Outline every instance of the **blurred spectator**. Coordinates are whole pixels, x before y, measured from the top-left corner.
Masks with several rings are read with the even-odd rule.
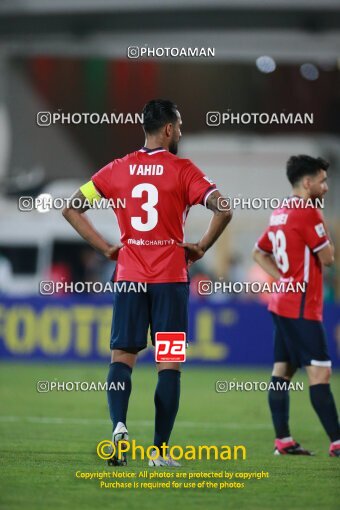
[[[0,254],[0,294],[5,294],[10,291],[10,287],[12,276],[12,268],[10,263],[7,258]]]

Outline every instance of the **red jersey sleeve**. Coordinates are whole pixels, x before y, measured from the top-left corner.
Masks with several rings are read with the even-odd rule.
[[[268,235],[269,230],[269,226],[256,242],[256,247],[262,251],[268,253],[273,253],[273,247]]]
[[[191,206],[193,205],[200,204],[205,205],[206,200],[211,193],[216,190],[216,185],[209,179],[204,174],[204,173],[189,160],[187,160],[187,163],[183,170],[183,181],[184,191],[186,199],[187,204]]]
[[[105,198],[109,199],[112,195],[113,188],[112,186],[113,178],[113,174],[114,170],[113,169],[114,161],[108,164],[102,168],[96,173],[92,176],[91,180],[100,194]]]
[[[317,208],[313,207],[304,208],[305,214],[304,220],[301,224],[301,233],[302,237],[309,248],[315,253],[319,251],[329,243],[329,239],[327,235],[323,218],[321,212]]]

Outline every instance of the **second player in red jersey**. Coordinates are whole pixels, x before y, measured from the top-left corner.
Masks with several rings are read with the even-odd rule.
[[[322,320],[323,297],[322,266],[320,261],[316,254],[330,243],[327,236],[323,218],[320,212],[311,202],[305,201],[298,197],[293,196],[285,203],[284,207],[275,210],[270,217],[269,226],[257,242],[257,247],[264,252],[274,255],[276,264],[281,276],[281,280],[296,283],[305,283],[305,292],[285,292],[272,294],[269,306],[269,310],[284,317],[295,318],[301,317],[312,320]]]
[[[320,211],[316,207],[318,200],[322,199],[328,190],[327,179],[328,162],[320,158],[316,158],[306,155],[290,156],[287,165],[287,177],[292,186],[292,196],[281,204],[281,208],[273,212],[267,229],[259,239],[253,251],[254,260],[274,279],[293,283],[294,292],[288,291],[272,295],[269,306],[273,320],[274,330],[274,363],[271,381],[272,385],[268,393],[268,400],[276,436],[274,451],[274,455],[312,455],[310,451],[305,449],[291,437],[289,422],[289,389],[286,385],[292,378],[299,367],[305,367],[308,378],[311,403],[323,426],[330,440],[329,455],[333,457],[340,457],[340,428],[336,406],[330,387],[331,367],[332,363],[329,355],[325,331],[322,322],[323,297],[322,292],[322,267],[334,264],[334,247]],[[298,284],[303,284],[301,291]]]

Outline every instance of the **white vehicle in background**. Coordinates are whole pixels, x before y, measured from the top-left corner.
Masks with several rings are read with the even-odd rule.
[[[48,279],[54,263],[63,263],[75,267],[81,263],[81,254],[88,246],[69,225],[62,216],[61,200],[57,200],[58,209],[44,210],[19,210],[19,199],[10,199],[2,197],[0,203],[0,294],[13,295],[35,295],[39,293],[39,281]],[[88,212],[89,216],[95,215],[96,228],[111,242],[118,241],[119,233],[115,216],[111,209],[98,209]],[[72,180],[56,181],[45,187],[42,193],[54,198],[67,198],[84,183]],[[22,206],[26,203],[21,201]]]

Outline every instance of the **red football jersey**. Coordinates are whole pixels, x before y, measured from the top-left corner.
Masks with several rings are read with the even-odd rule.
[[[180,158],[161,148],[151,150],[143,148],[120,159],[116,159],[97,172],[91,179],[101,195],[107,199],[124,200],[126,207],[114,208],[120,229],[122,247],[119,252],[114,281],[128,281],[152,283],[187,282],[188,278],[185,250],[176,244],[184,241],[184,225],[190,207],[196,204],[205,205],[207,197],[217,188],[190,160]]]
[[[271,295],[268,309],[279,315],[290,318],[302,318],[322,321],[323,296],[322,266],[316,253],[329,243],[322,215],[318,209],[312,206],[305,207],[306,203],[297,197],[291,197],[284,207],[275,210],[271,215],[269,226],[257,242],[257,247],[265,252],[273,254],[278,268],[282,276],[282,281],[290,281],[294,284],[306,282],[305,287],[305,292],[279,292]]]

